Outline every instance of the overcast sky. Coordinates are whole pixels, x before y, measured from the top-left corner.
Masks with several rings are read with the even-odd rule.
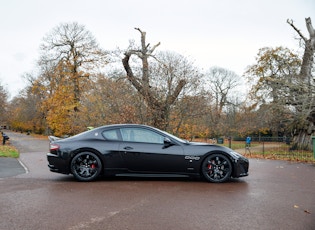
[[[254,64],[259,48],[282,46],[297,50],[298,44],[295,31],[285,21],[291,18],[304,35],[308,37],[308,33],[305,25],[305,17],[310,17],[315,28],[315,0],[309,0],[171,0],[33,0],[0,0],[0,28],[1,34],[0,41],[0,82],[10,93],[11,97],[16,96],[20,90],[24,88],[26,83],[22,76],[26,73],[32,73],[36,68],[36,62],[39,57],[39,46],[44,36],[61,23],[77,22],[82,25],[93,34],[102,48],[108,50],[117,48],[126,49],[131,39],[139,42],[141,34],[133,28],[138,27],[142,30],[147,32],[147,42],[154,44],[161,42],[158,50],[170,50],[181,54],[193,60],[197,66],[205,70],[213,66],[219,66],[233,71],[239,75],[243,74],[246,66]]]

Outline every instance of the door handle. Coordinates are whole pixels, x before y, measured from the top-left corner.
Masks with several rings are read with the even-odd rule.
[[[125,150],[132,150],[133,148],[129,146],[124,147]]]

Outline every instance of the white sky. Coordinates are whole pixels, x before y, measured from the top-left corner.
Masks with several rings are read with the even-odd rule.
[[[231,70],[241,76],[248,65],[254,64],[259,48],[282,46],[298,50],[297,34],[286,22],[288,18],[293,19],[295,24],[307,38],[308,34],[305,24],[305,17],[310,17],[315,28],[315,0],[175,0],[158,0],[154,1],[146,0],[0,0],[0,82],[10,93],[11,97],[16,96],[26,84],[23,74],[33,72],[36,68],[36,62],[39,56],[39,46],[44,36],[61,23],[77,22],[83,25],[94,35],[101,47],[107,50],[113,50],[118,47],[124,49],[128,47],[129,40],[133,39],[139,44],[141,34],[133,28],[138,27],[142,30],[147,32],[147,42],[152,44],[161,43],[158,49],[174,51],[194,60],[196,65],[206,70],[213,66],[219,66]]]

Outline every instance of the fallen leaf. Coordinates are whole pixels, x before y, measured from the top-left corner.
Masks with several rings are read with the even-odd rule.
[[[311,212],[307,210],[304,210],[305,213],[310,214],[311,214]]]

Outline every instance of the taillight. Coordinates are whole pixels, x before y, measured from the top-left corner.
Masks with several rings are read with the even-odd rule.
[[[56,151],[61,147],[57,144],[51,143],[50,146],[50,151]]]

